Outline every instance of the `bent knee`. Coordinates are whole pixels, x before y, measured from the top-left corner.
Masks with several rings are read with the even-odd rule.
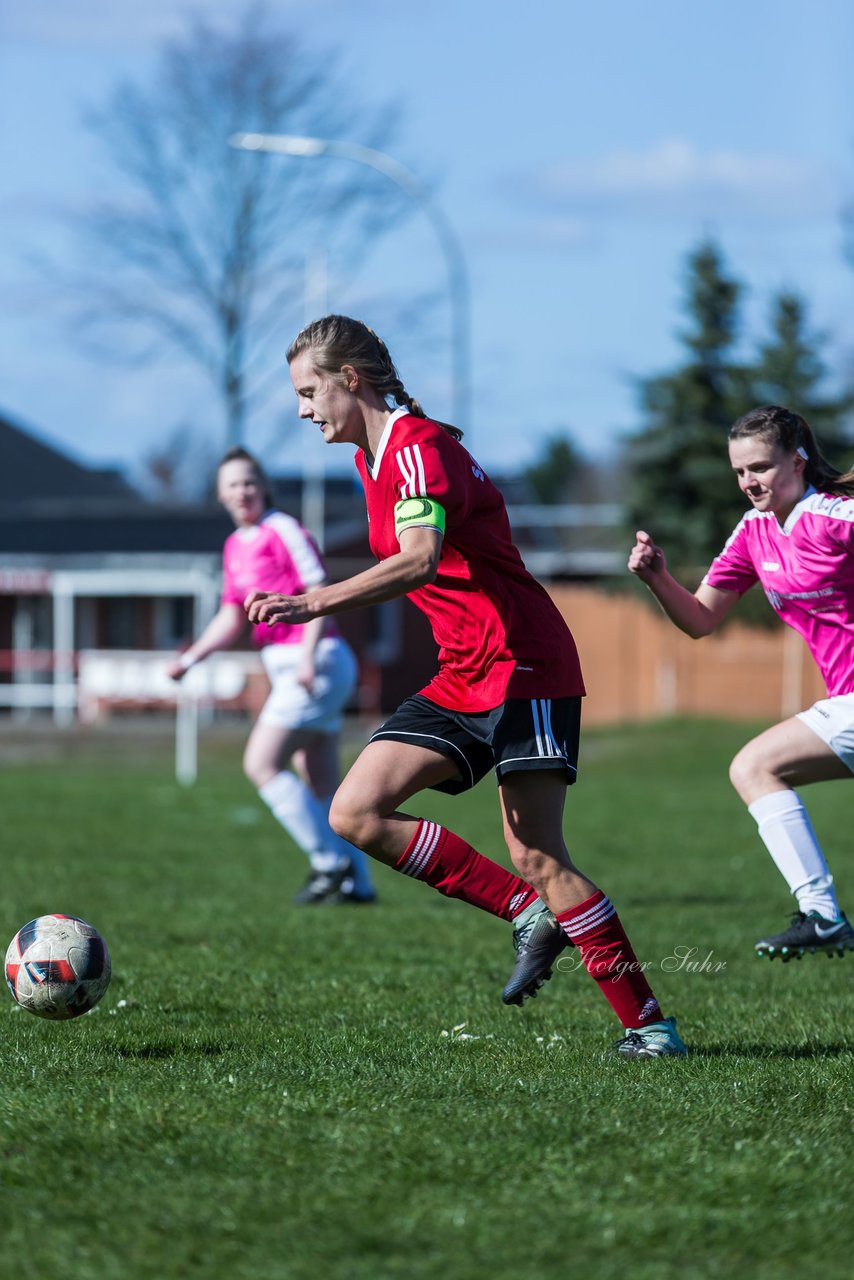
[[[752,784],[755,772],[755,766],[747,749],[741,749],[730,762],[728,773],[730,783],[739,795]]]
[[[358,797],[341,786],[334,796],[329,813],[329,823],[335,833],[343,839],[359,848],[366,848],[375,840],[379,829],[379,815],[370,807],[359,801]]]
[[[729,780],[740,797],[749,803],[776,781],[781,780],[778,772],[750,743],[736,754],[729,766]]]
[[[250,752],[246,752],[243,757],[242,766],[245,777],[257,789],[273,778],[278,770],[269,761],[259,759]]]

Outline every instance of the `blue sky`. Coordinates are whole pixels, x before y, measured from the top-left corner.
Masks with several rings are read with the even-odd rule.
[[[466,441],[487,467],[506,469],[529,462],[548,433],[565,426],[586,452],[606,454],[637,421],[635,381],[677,361],[685,257],[705,234],[717,237],[731,270],[749,286],[744,309],[745,349],[763,334],[771,295],[782,287],[798,289],[808,301],[812,325],[830,334],[829,356],[836,374],[854,366],[854,271],[843,262],[840,208],[854,197],[854,119],[850,81],[854,9],[846,0],[722,0],[701,7],[674,0],[530,1],[522,6],[497,0],[431,0],[429,7],[400,0],[280,0],[271,11],[315,51],[340,50],[348,94],[369,103],[401,102],[395,157],[428,183],[464,250],[471,283],[473,412]],[[179,420],[221,429],[217,410],[198,375],[176,363],[133,369],[106,364],[79,350],[62,320],[63,298],[27,265],[38,252],[68,253],[60,212],[83,207],[105,178],[95,144],[82,126],[83,107],[103,101],[119,76],[146,77],[162,39],[179,34],[192,7],[154,0],[138,7],[111,0],[40,0],[34,5],[4,6],[0,19],[3,199],[0,244],[0,410],[88,462],[130,467]],[[430,222],[417,211],[400,231],[378,245],[355,277],[329,279],[330,305],[383,326],[383,297],[445,286],[445,263]],[[438,309],[426,344],[416,334],[385,332],[409,390],[437,417],[451,416],[450,308]],[[299,435],[284,365],[281,391],[249,434],[271,465],[286,467],[323,444]],[[206,0],[207,19],[227,21],[243,10],[236,0]]]

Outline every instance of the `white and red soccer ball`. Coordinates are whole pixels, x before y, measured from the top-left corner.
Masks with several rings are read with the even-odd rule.
[[[38,1016],[56,1020],[71,1019],[87,1012],[101,999],[110,981],[111,963],[106,945],[96,929],[78,917],[56,914],[38,917],[21,928],[10,943],[5,956],[5,978],[13,997],[19,1005]]]

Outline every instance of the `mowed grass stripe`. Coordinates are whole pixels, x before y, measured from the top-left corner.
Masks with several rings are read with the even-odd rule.
[[[5,1269],[79,1280],[148,1277],[443,1277],[561,1277],[582,1270],[598,1277],[713,1276],[725,1269],[757,1277],[802,1277],[806,1261],[830,1278],[850,1274],[850,1176],[845,1152],[852,1114],[851,1007],[854,962],[813,957],[785,966],[753,958],[752,940],[791,909],[787,895],[726,779],[726,762],[750,728],[704,721],[585,734],[580,783],[569,793],[566,830],[573,855],[615,900],[668,1012],[674,1012],[693,1053],[686,1062],[626,1063],[606,1056],[619,1030],[593,983],[571,961],[524,1010],[503,1008],[499,993],[512,959],[509,927],[380,868],[378,908],[310,910],[288,905],[305,867],[239,774],[240,741],[230,735],[205,741],[200,781],[188,792],[173,785],[169,744],[147,738],[106,744],[96,735],[45,763],[7,764],[0,778],[5,873],[0,891],[3,941],[31,916],[60,909],[92,919],[112,947],[114,980],[98,1011],[72,1024],[48,1025],[6,1003],[0,1039],[0,1251]],[[421,797],[410,808],[451,825],[483,850],[504,861],[493,783],[464,798]],[[852,872],[846,845],[848,788],[830,785],[810,790],[810,809],[843,885]]]

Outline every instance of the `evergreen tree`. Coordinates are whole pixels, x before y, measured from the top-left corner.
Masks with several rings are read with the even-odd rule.
[[[853,405],[851,391],[834,398],[822,392],[828,372],[819,351],[825,335],[809,333],[806,306],[798,295],[784,290],[772,301],[771,336],[760,348],[753,381],[753,404],[777,403],[793,410],[806,419],[816,433],[823,455],[843,471],[853,464],[851,437],[846,425],[846,417]]]
[[[734,359],[739,327],[738,309],[742,286],[727,274],[720,251],[712,241],[705,241],[688,258],[686,309],[688,323],[681,336],[688,353],[685,364],[672,372],[647,379],[640,383],[640,397],[645,423],[628,441],[627,514],[631,530],[645,527],[665,549],[671,568],[686,581],[695,581],[724,543],[745,507],[734,482],[727,454],[727,431],[733,420],[751,406],[749,372]]]
[[[523,473],[538,501],[548,505],[573,501],[583,489],[587,469],[584,459],[566,432],[559,430],[554,432],[544,441],[537,458]]]

